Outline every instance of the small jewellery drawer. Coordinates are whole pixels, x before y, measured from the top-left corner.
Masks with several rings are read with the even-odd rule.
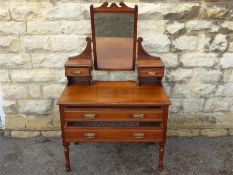
[[[162,68],[140,68],[139,72],[139,76],[144,77],[160,77],[164,76],[164,69]]]
[[[65,125],[64,132],[66,141],[87,141],[112,142],[116,141],[141,142],[158,142],[162,141],[163,135],[163,130],[159,128],[149,127],[144,128],[134,127],[114,127],[116,128],[110,127],[103,127],[105,128],[97,127],[74,127]]]
[[[90,76],[90,69],[88,68],[66,68],[65,71],[65,76]]]
[[[124,121],[146,121],[144,122],[150,121],[154,121],[159,122],[163,121],[163,112],[162,108],[158,107],[159,108],[136,108],[132,109],[128,108],[90,108],[92,109],[86,108],[79,108],[65,107],[64,112],[65,120],[68,121],[119,121],[117,122]]]

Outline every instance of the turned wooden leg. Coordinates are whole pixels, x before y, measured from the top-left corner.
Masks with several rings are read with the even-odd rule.
[[[63,144],[64,148],[65,162],[65,168],[67,172],[71,170],[70,166],[69,153],[69,147],[70,143],[65,143]]]
[[[164,151],[164,145],[165,144],[161,143],[159,145],[159,160],[158,167],[158,171],[162,171],[163,169],[163,165]]]

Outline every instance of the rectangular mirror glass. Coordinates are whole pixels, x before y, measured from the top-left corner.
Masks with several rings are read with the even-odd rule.
[[[134,42],[134,14],[121,13],[94,13],[95,38],[96,48],[96,53],[97,70],[133,70],[133,56],[134,48],[133,50]]]

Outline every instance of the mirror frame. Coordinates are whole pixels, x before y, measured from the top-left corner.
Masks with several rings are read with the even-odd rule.
[[[116,3],[111,3],[111,5],[110,6],[108,2],[106,2],[101,5],[101,6],[94,8],[92,4],[90,7],[91,23],[92,34],[93,50],[94,62],[94,66],[95,70],[115,70],[119,71],[126,70],[133,71],[135,70],[136,54],[137,33],[137,29],[138,11],[138,7],[136,4],[134,8],[131,8],[127,6],[122,2],[119,3],[119,7]],[[133,53],[132,68],[128,69],[110,69],[106,68],[102,69],[98,69],[97,60],[96,44],[95,25],[94,14],[97,13],[120,13],[124,14],[126,13],[133,14],[134,16],[134,20],[133,47]]]

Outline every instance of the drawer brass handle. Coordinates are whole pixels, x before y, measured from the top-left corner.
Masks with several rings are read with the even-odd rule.
[[[148,74],[153,76],[157,75],[157,72],[148,72]]]
[[[86,113],[88,114],[83,114],[84,118],[88,120],[94,120],[96,116],[96,114]]]
[[[77,70],[76,71],[72,71],[72,73],[76,75],[80,75],[81,73],[81,71]]]
[[[96,134],[94,133],[84,133],[84,137],[87,139],[94,139]]]
[[[143,119],[144,118],[144,114],[136,113],[138,114],[133,114],[134,119]]]
[[[137,139],[143,139],[144,137],[144,133],[133,133],[133,137]]]

